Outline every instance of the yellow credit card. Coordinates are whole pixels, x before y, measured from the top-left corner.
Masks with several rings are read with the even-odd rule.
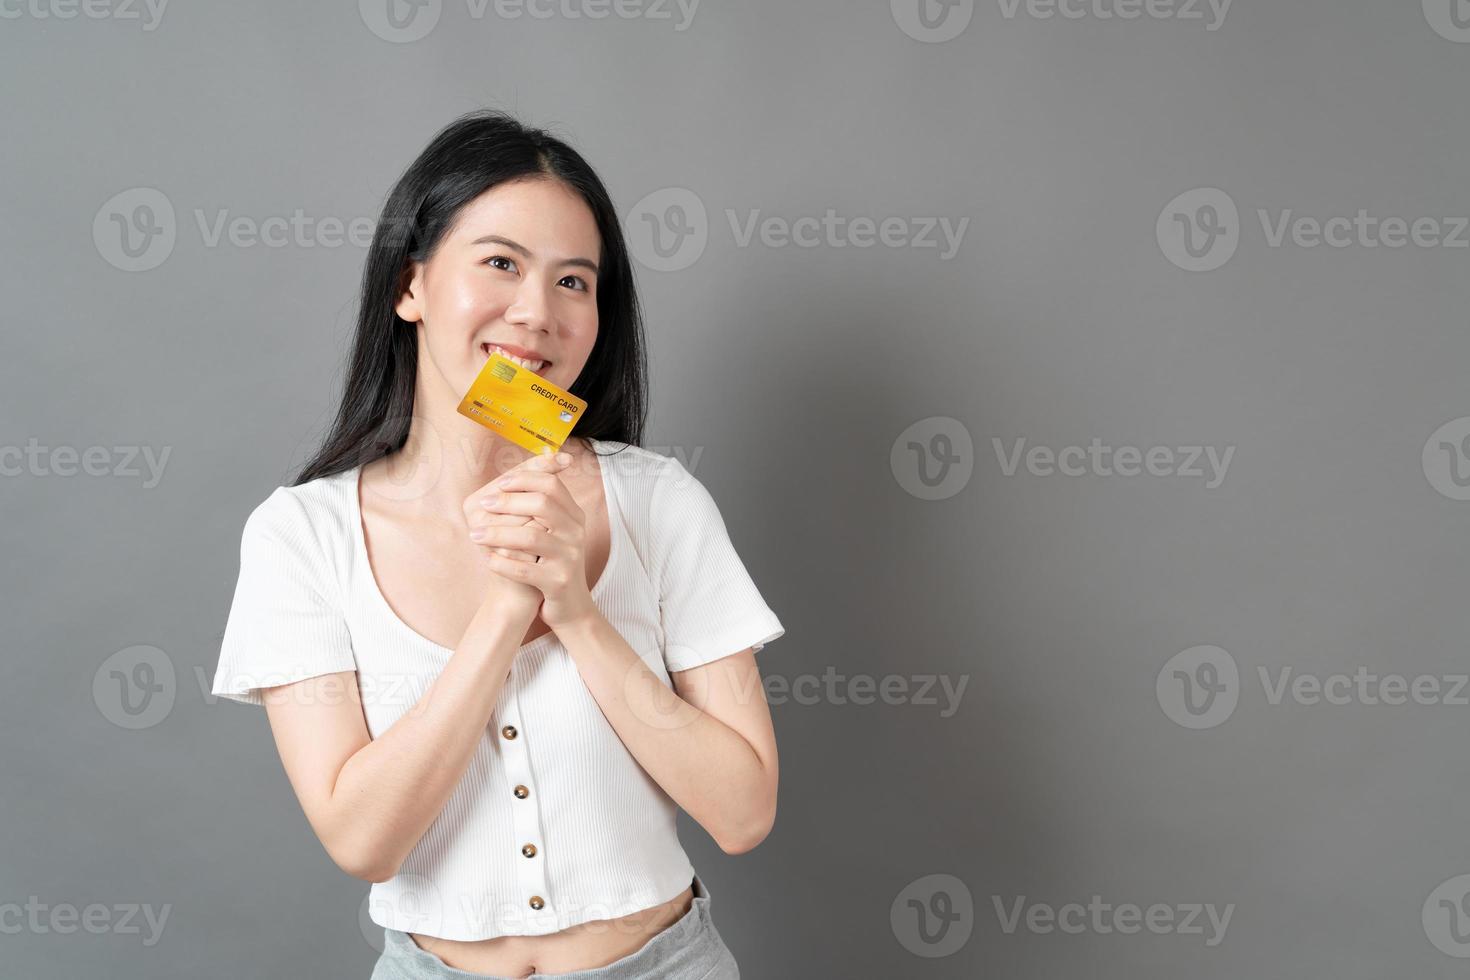
[[[459,413],[480,423],[508,440],[536,454],[558,451],[585,410],[586,402],[493,351],[458,407]]]

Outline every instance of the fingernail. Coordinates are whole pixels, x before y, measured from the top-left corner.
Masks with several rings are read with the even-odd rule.
[[[500,503],[504,495],[500,493],[494,493],[481,498],[481,505],[488,509],[495,507]]]
[[[481,528],[475,528],[470,533],[470,539],[476,541],[481,541],[485,538],[486,534],[485,530]]]
[[[562,465],[568,465],[572,462],[572,458],[570,454],[563,452],[559,452],[556,456],[556,461]]]

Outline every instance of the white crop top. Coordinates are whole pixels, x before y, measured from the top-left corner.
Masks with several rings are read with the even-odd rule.
[[[589,920],[615,918],[668,901],[690,885],[694,871],[676,835],[676,804],[636,761],[611,727],[554,631],[521,646],[475,754],[442,811],[393,877],[370,889],[370,918],[385,927],[463,941],[552,933]],[[419,634],[396,616],[378,589],[367,558],[357,493],[360,467],[293,487],[279,487],[249,515],[243,530],[239,574],[213,684],[213,694],[261,706],[260,689],[337,671],[356,671],[368,729],[375,739],[417,703],[454,653]],[[589,440],[599,454],[612,538],[606,567],[591,592],[600,611],[665,684],[670,674],[768,643],[786,632],[746,572],[711,494],[677,459],[616,441]]]

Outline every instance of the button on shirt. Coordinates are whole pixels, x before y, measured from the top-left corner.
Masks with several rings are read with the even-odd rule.
[[[441,812],[391,880],[372,885],[368,914],[381,926],[462,941],[557,932],[586,921],[619,917],[668,901],[690,885],[694,872],[675,832],[677,805],[638,764],[607,720],[554,631],[519,647],[500,697],[466,771]],[[454,653],[414,631],[392,611],[372,575],[362,530],[358,467],[292,487],[279,487],[250,514],[243,530],[238,578],[213,685],[213,694],[261,706],[260,689],[337,671],[356,671],[369,733],[376,739],[419,701]],[[668,676],[769,642],[786,632],[745,569],[711,494],[678,460],[618,441],[589,440],[598,456],[612,536],[607,564],[591,592],[600,611],[661,681],[672,687]]]

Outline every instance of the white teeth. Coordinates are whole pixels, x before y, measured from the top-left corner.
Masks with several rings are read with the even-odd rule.
[[[488,345],[489,350],[495,352],[522,367],[533,372],[539,371],[547,363],[543,360],[523,358],[508,352],[497,345]]]

